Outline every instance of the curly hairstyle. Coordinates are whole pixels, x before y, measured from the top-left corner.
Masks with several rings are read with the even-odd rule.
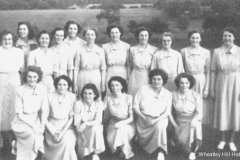
[[[12,35],[13,44],[15,40],[14,34],[10,31],[8,30],[3,30],[0,34],[1,40],[0,38],[0,42],[2,45],[2,41],[3,37],[4,37],[9,34]]]
[[[137,40],[139,40],[139,34],[143,31],[147,31],[149,36],[149,41],[151,39],[152,35],[152,31],[148,28],[144,27],[146,26],[142,26],[140,27],[136,30],[136,31],[134,35]]]
[[[123,93],[127,93],[128,88],[127,87],[127,83],[125,79],[119,76],[113,76],[113,78],[112,76],[108,82],[108,87],[111,93],[113,92],[111,86],[112,81],[116,81],[120,83],[122,86],[121,92]]]
[[[52,38],[54,38],[55,35],[57,31],[63,31],[64,33],[64,40],[67,36],[66,31],[62,28],[58,27],[54,29],[51,33]]]
[[[78,23],[75,21],[69,21],[65,24],[64,28],[66,33],[68,33],[69,26],[73,24],[77,26],[78,29],[77,34],[81,33],[82,29],[82,28],[79,23]]]
[[[43,73],[40,67],[34,66],[27,66],[29,67],[25,68],[24,72],[22,74],[22,79],[24,83],[27,83],[27,77],[29,72],[34,72],[38,74],[38,78],[39,76],[37,83],[38,81],[38,83],[42,81]]]
[[[166,70],[160,69],[154,69],[152,70],[151,70],[148,76],[151,84],[152,84],[152,79],[155,75],[156,76],[160,75],[161,76],[163,81],[163,85],[165,85],[166,84],[168,79],[168,74],[164,71]]]
[[[33,38],[34,40],[35,34],[32,26],[29,22],[24,21],[20,22],[18,24],[17,33],[19,37],[19,29],[21,25],[26,25],[28,29],[28,39],[32,40]]]
[[[187,78],[190,83],[189,89],[192,89],[195,84],[196,81],[194,77],[190,74],[184,73],[179,74],[177,77],[176,77],[174,81],[176,86],[177,86],[178,89],[180,86],[180,80],[183,78]]]
[[[230,34],[234,34],[233,35],[236,40],[237,36],[237,30],[233,27],[229,26],[225,28],[224,27],[223,33],[226,32],[226,31],[232,33]]]
[[[72,86],[72,82],[70,78],[69,77],[65,75],[62,75],[58,77],[54,80],[54,86],[56,90],[59,82],[59,81],[63,79],[64,80],[68,83],[68,89]]]
[[[91,89],[95,95],[94,100],[97,100],[99,97],[99,93],[97,88],[95,84],[89,83],[85,85],[82,90],[80,95],[83,101],[84,99],[84,91],[87,89]]]
[[[164,32],[159,38],[159,42],[162,42],[162,38],[165,36],[166,37],[170,37],[172,41],[173,44],[175,40],[175,39],[172,33],[170,32]]]
[[[192,35],[196,33],[200,34],[201,39],[202,37],[202,33],[200,31],[196,30],[191,30],[193,31],[189,31],[188,34],[188,39],[190,39]]]
[[[83,31],[83,36],[85,37],[86,34],[88,30],[93,30],[95,33],[97,39],[98,35],[98,29],[94,26],[88,26],[84,28]]]
[[[123,27],[119,25],[114,24],[109,26],[108,26],[106,30],[107,35],[110,37],[112,36],[110,34],[112,29],[114,28],[118,28],[119,32],[121,33],[120,37],[122,37],[124,33]]]
[[[50,33],[46,30],[44,30],[40,31],[41,32],[37,35],[36,39],[39,46],[40,45],[39,41],[40,37],[44,34],[48,34],[49,36],[50,41],[49,44],[50,45],[52,39],[50,38],[52,38]]]

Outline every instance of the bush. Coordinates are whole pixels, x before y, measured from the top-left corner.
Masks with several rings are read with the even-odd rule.
[[[9,5],[9,9],[14,10],[22,10],[20,9],[25,10],[31,9],[29,4],[26,2],[20,1],[22,0],[18,0],[13,2]]]
[[[233,14],[237,13],[237,9],[238,5],[234,0],[229,1],[225,1],[219,0],[221,1],[213,1],[211,5],[211,9],[214,14]]]
[[[187,16],[183,15],[177,19],[177,25],[176,23],[177,27],[178,28],[180,29],[180,31],[184,31],[188,28],[189,24],[189,18]]]
[[[34,1],[29,1],[29,6],[30,4],[31,9],[50,9],[51,8],[50,4],[42,0],[32,0]]]
[[[151,5],[146,5],[142,4],[140,8],[153,8],[153,6]]]
[[[10,3],[6,1],[2,0],[0,0],[0,10],[8,10],[10,6]]]
[[[98,9],[100,7],[96,6],[93,6],[89,7],[89,9]]]
[[[140,8],[138,6],[130,6],[129,8],[133,9]]]

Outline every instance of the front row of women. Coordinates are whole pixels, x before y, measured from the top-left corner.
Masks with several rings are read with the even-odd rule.
[[[127,94],[127,83],[122,77],[112,77],[107,84],[112,94],[107,95],[103,103],[99,98],[99,92],[94,84],[89,83],[84,86],[81,93],[82,100],[76,101],[76,96],[72,93],[68,91],[72,84],[71,80],[68,76],[62,75],[55,79],[54,84],[56,91],[47,95],[47,90],[41,81],[43,75],[40,67],[29,66],[23,74],[23,79],[25,84],[17,89],[16,99],[16,115],[12,123],[12,128],[17,138],[16,143],[13,143],[16,147],[17,160],[27,159],[34,160],[37,156],[39,151],[45,154],[46,160],[77,160],[77,155],[81,158],[92,154],[93,160],[99,160],[99,154],[105,151],[104,138],[104,128],[102,124],[102,118],[105,125],[108,124],[106,131],[107,135],[106,138],[110,149],[113,153],[120,149],[120,156],[126,159],[128,159],[134,156],[131,145],[131,141],[136,134],[135,141],[148,153],[158,152],[157,160],[163,160],[167,151],[167,135],[168,119],[171,123],[171,140],[185,151],[190,153],[189,159],[195,159],[195,154],[201,143],[202,137],[201,125],[202,109],[202,102],[199,94],[191,90],[194,85],[195,81],[193,77],[185,73],[179,74],[175,81],[178,88],[173,94],[162,86],[167,83],[168,77],[166,71],[159,69],[155,69],[150,72],[149,77],[151,84],[141,87],[133,101],[132,96]],[[135,126],[133,112],[136,112],[136,124]],[[74,146],[77,145],[77,154]],[[75,128],[71,125],[74,123]]]

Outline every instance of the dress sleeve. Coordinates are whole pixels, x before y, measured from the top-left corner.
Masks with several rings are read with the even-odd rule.
[[[23,113],[23,108],[24,108],[23,104],[23,100],[18,90],[15,95],[16,97],[15,108],[15,112],[18,113]]]
[[[139,106],[142,98],[142,92],[143,88],[142,90],[143,87],[141,87],[137,92],[135,96],[133,105],[133,109],[136,108],[137,109],[138,108],[139,110]]]
[[[81,104],[83,104],[79,101],[77,101],[74,106],[74,124],[77,128],[81,123],[81,106],[82,108]]]
[[[133,114],[132,101],[132,96],[130,95],[128,95],[127,103],[128,105],[128,111],[129,115]]]
[[[205,70],[206,73],[209,73],[211,69],[211,58],[210,51],[206,50],[206,57]]]

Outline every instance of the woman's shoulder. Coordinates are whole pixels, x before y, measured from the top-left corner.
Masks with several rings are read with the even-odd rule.
[[[172,92],[171,92],[165,88],[163,86],[162,88],[164,95],[169,96],[167,97],[171,96],[170,97],[172,96]]]

